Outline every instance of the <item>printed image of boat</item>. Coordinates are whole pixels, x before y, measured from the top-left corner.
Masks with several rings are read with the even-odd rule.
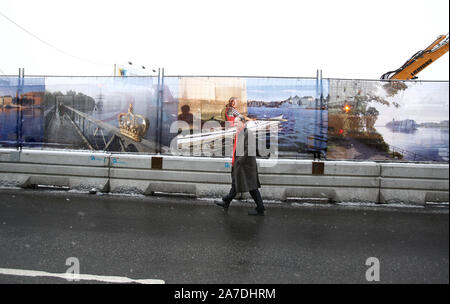
[[[197,146],[206,144],[210,144],[218,140],[228,138],[234,138],[236,131],[236,127],[225,128],[217,128],[209,132],[204,132],[184,135],[180,134],[176,137],[178,148],[187,147]],[[256,120],[248,121],[246,124],[247,129],[254,132],[259,131],[267,131],[265,132],[258,132],[258,135],[266,136],[266,132],[273,128],[278,130],[280,122],[285,121],[282,114],[278,116],[269,118],[262,120]]]

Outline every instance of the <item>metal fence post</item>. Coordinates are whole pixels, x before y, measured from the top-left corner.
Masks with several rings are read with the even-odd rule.
[[[19,68],[18,80],[17,84],[16,95],[16,133],[16,149],[19,150],[19,109],[18,105],[19,101],[19,92],[20,86],[21,72],[21,68]],[[13,102],[12,103],[13,105]]]
[[[24,68],[19,68],[18,82],[18,86],[16,92],[16,145],[16,149],[20,151],[22,150],[22,125],[23,115],[22,108],[23,104],[21,95],[22,93],[24,82]]]
[[[158,143],[160,140],[159,136],[160,120],[160,113],[159,109],[160,105],[160,95],[161,75],[161,70],[162,69],[158,68],[158,72],[157,91],[156,112],[156,135],[155,133],[156,139],[156,143]],[[159,149],[159,144],[156,145],[156,149],[155,153],[158,153]]]
[[[162,138],[163,120],[163,109],[164,91],[164,68],[162,68],[161,71],[161,79],[160,98],[160,122],[159,134],[158,149],[158,153],[161,154],[161,142]]]

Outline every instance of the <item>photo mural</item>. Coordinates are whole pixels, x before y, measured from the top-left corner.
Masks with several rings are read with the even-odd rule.
[[[443,162],[448,162],[449,152],[449,82],[397,82],[338,80],[330,80],[328,110],[328,117],[329,121],[327,159],[369,160],[432,161]]]
[[[232,145],[236,130],[230,117],[238,116],[246,120],[246,127],[255,134],[255,152],[258,157],[268,157],[306,159],[394,161],[421,162],[448,162],[449,150],[449,82],[383,81],[304,78],[246,77],[180,77],[176,76],[130,77],[12,77],[1,76],[0,81],[0,147],[105,151],[120,153],[135,153],[198,156],[229,157],[232,153]]]
[[[45,85],[44,78],[34,77],[27,78],[9,77],[4,76],[0,78],[0,147],[16,147],[20,145],[26,145],[32,147],[41,147],[44,140],[44,130],[45,108],[44,104],[45,100]]]

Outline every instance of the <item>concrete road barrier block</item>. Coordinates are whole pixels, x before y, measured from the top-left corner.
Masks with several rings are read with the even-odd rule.
[[[419,190],[413,190],[407,189],[409,190],[399,189],[380,189],[380,202],[389,204],[398,203],[404,203],[421,205],[424,204],[427,191]]]
[[[47,175],[30,175],[27,179],[27,180],[20,186],[24,188],[36,187],[40,185],[45,186],[46,186],[69,187],[70,183],[68,177],[55,176]]]
[[[153,182],[150,182],[147,188],[144,193],[145,194],[152,194],[156,192],[168,193],[177,194],[189,194],[193,196],[197,196],[197,188],[196,184],[190,183],[165,182],[151,181]]]
[[[294,175],[310,175],[312,171],[312,162],[305,160],[272,160],[260,159],[257,161],[258,165],[258,170],[260,174],[273,174]]]
[[[1,174],[0,172],[0,186],[3,187],[22,187],[22,185],[26,184],[27,180],[29,179],[29,175],[20,174],[14,173],[6,173],[2,172]]]
[[[20,161],[22,163],[55,165],[72,166],[97,167],[109,167],[109,154],[96,152],[75,152],[57,151],[35,150],[25,150],[21,152]]]
[[[380,194],[380,203],[397,203],[410,204],[423,205],[428,202],[449,202],[449,192],[441,191],[418,190],[404,189],[381,189]]]
[[[343,162],[335,161],[329,161],[324,162],[325,166],[324,175],[347,176],[370,177],[378,177],[380,174],[380,168],[379,164],[372,162],[357,162],[341,161]]]
[[[103,192],[137,193],[148,194],[157,192],[172,193],[182,193],[199,197],[220,197],[227,193],[231,185],[231,158],[182,157],[165,155],[113,154],[100,152],[76,151],[24,150],[20,152],[14,149],[0,149],[0,186],[30,186],[38,184],[70,187],[74,189],[87,189],[96,188]],[[402,202],[422,204],[426,202],[442,202],[448,200],[449,187],[448,180],[449,166],[444,164],[421,164],[336,161],[324,161],[324,174],[312,175],[312,160],[281,159],[277,160],[257,159],[262,186],[261,191],[265,199],[282,200],[289,198],[307,198],[328,199],[332,201],[383,202],[381,203]],[[158,158],[158,167],[153,164],[154,158]]]
[[[303,186],[326,187],[347,187],[345,188],[354,187],[379,187],[379,182],[378,178],[374,177],[366,177],[330,176],[299,175],[290,175],[260,174],[260,179],[262,184],[269,185],[289,186],[294,185]]]
[[[189,171],[177,171],[155,170],[144,170],[124,168],[110,168],[110,177],[115,178],[135,180],[148,180],[161,181],[196,182],[203,183],[201,182],[220,183],[227,183],[231,182],[230,173],[197,172]]]
[[[428,191],[425,196],[424,203],[434,202],[437,203],[448,203],[449,201],[449,192],[433,191]]]
[[[14,149],[0,149],[0,162],[16,162],[20,161],[20,152]]]
[[[108,175],[108,168],[104,168],[85,166],[74,166],[54,165],[42,164],[32,163],[34,164],[26,163],[2,163],[0,170],[2,171],[18,173],[25,174],[42,174],[60,176],[66,176],[107,177]]]
[[[335,189],[324,187],[302,187],[296,186],[298,187],[287,187],[285,188],[283,200],[291,198],[327,198],[331,201],[336,201],[337,198]]]
[[[151,160],[152,156],[148,155],[132,155],[112,154],[110,157],[110,164],[111,168],[120,168],[151,169]]]
[[[231,172],[231,159],[223,158],[212,158],[190,157],[184,157],[164,156],[163,167],[164,170],[172,170],[189,171],[212,172],[227,173]]]
[[[88,177],[90,178],[82,177],[70,177],[69,180],[69,185],[70,189],[85,190],[90,190],[94,188],[101,192],[109,192],[109,178],[104,178]]]
[[[399,189],[422,190],[449,191],[449,184],[448,180],[429,179],[409,178],[381,178],[381,189]]]
[[[380,164],[381,171],[379,176],[386,178],[406,178],[429,179],[444,179],[448,180],[449,176],[449,165],[441,164]]]
[[[335,188],[336,196],[335,202],[360,202],[379,203],[379,188],[364,188]]]
[[[286,188],[285,194],[287,198],[297,197],[302,198],[316,198],[320,199],[327,198],[332,202],[371,202],[375,203],[378,202],[379,196],[379,192],[378,188],[364,188],[326,187],[300,187],[292,187]]]
[[[109,181],[109,191],[113,193],[125,193],[146,194],[146,190],[148,189],[149,185],[149,181],[138,180],[122,179],[111,178]]]

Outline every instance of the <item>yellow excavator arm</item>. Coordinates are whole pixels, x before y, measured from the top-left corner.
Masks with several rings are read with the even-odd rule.
[[[381,79],[406,80],[412,79],[416,79],[418,77],[416,75],[432,63],[449,51],[449,34],[439,36],[433,43],[424,50],[420,51],[415,54],[397,70],[387,72],[381,76]]]

